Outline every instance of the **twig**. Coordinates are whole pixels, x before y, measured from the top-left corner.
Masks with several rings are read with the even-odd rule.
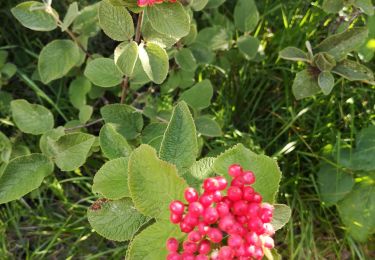
[[[74,127],[68,128],[65,129],[65,132],[68,132],[83,128],[84,128],[94,125],[103,121],[105,120],[103,118],[99,118],[101,119],[98,119],[83,125],[79,125]]]
[[[137,25],[136,29],[135,38],[134,40],[139,44],[141,40],[141,32],[143,20],[143,10],[140,14],[139,12],[138,18]]]
[[[127,76],[123,79],[122,84],[122,90],[121,99],[120,103],[123,104],[125,101],[126,96],[128,91],[129,85],[129,77]]]

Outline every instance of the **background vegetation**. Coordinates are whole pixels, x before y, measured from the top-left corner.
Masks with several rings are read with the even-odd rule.
[[[264,0],[257,3],[261,18],[255,33],[264,47],[263,53],[258,60],[231,64],[227,73],[209,65],[200,69],[196,76],[210,78],[215,88],[213,103],[209,110],[221,125],[224,133],[223,137],[205,140],[204,154],[216,154],[239,142],[258,152],[264,153],[277,159],[283,173],[278,201],[289,205],[293,211],[291,221],[276,237],[278,251],[287,259],[374,259],[374,237],[366,243],[358,243],[348,236],[335,208],[324,208],[319,196],[316,176],[321,160],[331,160],[325,155],[337,142],[353,143],[359,130],[375,123],[375,88],[365,84],[338,80],[330,96],[320,95],[297,102],[290,91],[295,73],[300,70],[299,65],[278,59],[278,52],[289,45],[304,49],[305,40],[309,40],[313,45],[318,43],[342,23],[336,15],[328,15],[320,7],[320,1],[304,1]],[[104,160],[99,157],[91,157],[85,166],[73,172],[59,172],[47,178],[44,185],[19,201],[8,203],[0,206],[0,259],[121,259],[125,253],[126,244],[108,241],[92,231],[86,217],[86,209],[96,198],[91,191],[93,176]],[[45,44],[56,38],[62,38],[62,32],[40,33],[31,31],[21,26],[9,12],[20,1],[2,0],[0,4],[0,49],[6,49],[10,55],[8,60],[17,65],[17,74],[0,91],[8,91],[14,98],[24,98],[31,102],[44,103],[35,86],[39,87],[68,118],[73,118],[77,113],[68,100],[68,79],[59,80],[52,85],[42,85],[32,79],[39,52]],[[37,140],[29,136],[25,137],[11,127],[9,119],[3,114],[0,100],[0,128],[5,134],[30,147],[37,145]],[[89,49],[109,56],[116,46],[104,33],[100,33],[89,42]],[[96,108],[117,98],[111,92],[92,105]],[[54,2],[55,9],[64,11],[72,0]],[[230,15],[233,8],[232,0],[219,8],[224,13]],[[209,16],[204,11],[197,18],[202,26],[208,22]],[[174,96],[166,96],[159,105],[170,107]],[[94,134],[101,126],[94,125],[89,128]],[[370,61],[367,66],[375,70],[375,65]],[[79,6],[85,6],[87,1],[79,1]]]

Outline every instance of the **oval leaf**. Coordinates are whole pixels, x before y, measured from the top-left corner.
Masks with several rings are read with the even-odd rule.
[[[212,137],[217,137],[222,135],[222,133],[221,129],[219,125],[216,121],[212,119],[208,116],[199,116],[195,121],[196,127],[198,132],[201,134],[205,136]]]
[[[288,223],[291,216],[291,210],[287,205],[281,204],[274,204],[274,211],[273,218],[271,223],[275,230],[276,231],[280,229]]]
[[[181,69],[189,71],[195,71],[197,67],[197,64],[195,58],[192,53],[190,49],[184,48],[183,48],[176,53],[175,58],[176,62],[181,68]]]
[[[116,66],[113,60],[108,58],[98,58],[93,60],[88,63],[84,72],[84,75],[94,84],[101,87],[111,87],[121,84],[123,76]]]
[[[125,42],[122,43],[115,49],[114,56],[115,63],[122,73],[127,76],[132,76],[138,56],[138,45],[134,42],[133,41],[129,43]]]
[[[100,131],[99,137],[100,139],[100,145],[103,153],[107,158],[112,159],[113,159],[121,157],[129,157],[132,150],[130,146],[124,137],[116,131],[115,127],[111,124],[105,124]]]
[[[317,94],[321,91],[317,81],[318,80],[313,77],[312,77],[308,70],[304,70],[302,71],[297,73],[293,83],[292,89],[293,93],[297,100],[313,96],[313,95]]]
[[[186,102],[189,106],[195,109],[203,109],[207,107],[211,104],[211,100],[213,95],[213,88],[211,82],[208,80],[203,80],[195,85],[191,88],[182,93],[180,98]]]
[[[259,14],[254,0],[238,0],[235,7],[234,14],[234,19],[237,29],[243,32],[249,32],[254,30],[259,20]]]
[[[324,94],[326,95],[330,94],[334,86],[335,80],[332,74],[328,71],[324,71],[319,74],[318,81],[319,86]]]
[[[240,51],[245,57],[247,59],[251,59],[255,58],[256,54],[257,54],[260,43],[260,42],[257,38],[250,36],[243,36],[238,39],[237,44]]]

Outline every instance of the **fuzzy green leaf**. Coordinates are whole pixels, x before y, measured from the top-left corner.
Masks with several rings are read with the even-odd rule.
[[[99,136],[100,141],[100,145],[103,153],[107,158],[112,159],[118,158],[121,157],[129,157],[132,150],[132,149],[125,138],[121,134],[117,132],[115,127],[112,124],[108,123],[110,124],[106,124],[101,128]]]
[[[195,109],[203,109],[207,107],[211,104],[211,100],[213,95],[213,87],[210,81],[208,80],[203,80],[181,94],[181,100],[185,101],[188,105]]]
[[[306,53],[300,49],[293,47],[286,47],[286,48],[280,51],[279,54],[280,58],[287,60],[295,61],[299,61],[310,62]]]
[[[66,14],[64,18],[63,22],[61,26],[61,30],[64,31],[72,24],[75,19],[79,15],[79,11],[77,2],[74,2],[69,5],[69,6]]]
[[[189,71],[195,71],[197,67],[197,64],[195,58],[192,53],[190,49],[186,48],[183,48],[176,53],[175,58],[176,62],[181,68],[181,69]]]
[[[152,123],[148,125],[147,125],[142,132],[141,140],[143,144],[147,144],[159,151],[164,134],[165,131],[168,125],[164,123]]]
[[[83,76],[79,76],[70,83],[69,88],[69,99],[72,104],[75,108],[79,109],[84,105],[86,105],[86,96],[90,91],[92,86],[90,81],[86,78]]]
[[[122,82],[123,75],[115,65],[114,60],[107,58],[98,58],[93,60],[88,63],[84,72],[84,75],[94,84],[101,87],[112,87],[118,85]]]
[[[324,71],[319,74],[318,81],[319,86],[324,94],[326,95],[330,94],[334,86],[335,80],[332,74],[328,71]]]
[[[274,211],[273,218],[271,223],[275,230],[276,231],[280,229],[288,223],[291,216],[291,210],[287,205],[281,204],[274,204]]]
[[[292,86],[293,93],[297,100],[313,96],[316,94],[318,94],[321,90],[316,79],[312,76],[308,70],[304,70],[302,71],[297,73]]]
[[[114,53],[114,59],[115,63],[119,69],[124,75],[129,76],[129,77],[133,75],[133,73],[137,59],[138,59],[138,45],[133,41],[129,43],[125,42],[124,42],[117,46]]]
[[[323,3],[322,7],[325,12],[330,13],[338,13],[344,6],[344,0],[324,0]]]
[[[195,121],[196,127],[198,132],[203,135],[206,136],[211,137],[215,137],[222,136],[222,132],[221,128],[217,122],[209,117],[210,116],[199,116]]]
[[[368,128],[362,129],[357,138],[356,147],[355,151],[352,155],[352,161],[351,168],[356,170],[373,171],[375,170],[375,159],[374,161],[375,155],[375,126],[369,126]]]
[[[257,9],[257,7],[254,0],[238,0],[235,7],[234,14],[234,21],[237,29],[243,32],[249,32],[254,30],[259,20],[259,13]]]
[[[370,83],[374,81],[374,75],[371,69],[354,61],[348,60],[344,60],[337,64],[337,66],[331,71],[334,73],[347,79],[351,81],[361,81],[370,82]]]
[[[256,38],[252,36],[242,36],[238,39],[237,44],[240,51],[245,57],[245,58],[250,60],[251,59],[255,58],[256,54],[257,54],[260,43],[260,41]]]

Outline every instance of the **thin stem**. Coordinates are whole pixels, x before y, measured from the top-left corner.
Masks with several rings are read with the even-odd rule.
[[[140,14],[139,12],[138,18],[137,25],[136,29],[135,38],[134,40],[139,44],[141,40],[141,32],[143,20],[143,10]]]
[[[74,127],[68,128],[65,129],[65,132],[68,132],[83,128],[84,128],[94,125],[103,121],[105,120],[102,118],[95,120],[86,124],[80,125]]]
[[[123,79],[122,84],[122,90],[121,99],[120,103],[123,104],[125,101],[126,96],[128,91],[129,85],[129,77],[127,76]]]
[[[77,38],[74,34],[73,32],[68,29],[65,30],[67,33],[78,46],[86,55],[87,57],[91,57],[90,53],[88,53],[88,51],[86,49]]]

